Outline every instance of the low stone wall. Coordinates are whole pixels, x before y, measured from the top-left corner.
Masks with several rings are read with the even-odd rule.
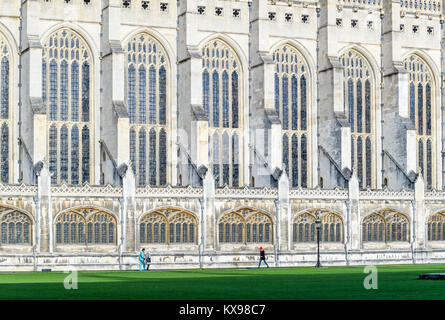
[[[0,254],[0,272],[23,271],[40,271],[45,268],[54,271],[79,270],[88,271],[138,270],[138,253],[123,253],[120,257],[118,253],[111,254],[94,253],[56,253],[52,254],[14,254]],[[321,266],[372,265],[397,264],[418,264],[445,263],[445,250],[415,251],[414,256],[410,250],[390,250],[386,251],[357,251],[349,252],[346,256],[344,251],[321,252]],[[259,261],[257,253],[249,252],[205,252],[202,256],[202,266],[207,269],[218,268],[250,268],[257,267]],[[152,262],[151,269],[195,269],[200,268],[200,258],[198,252],[157,252],[152,254]],[[278,264],[272,251],[267,256],[267,262],[272,267],[310,267],[315,266],[317,258],[316,252],[280,252]]]

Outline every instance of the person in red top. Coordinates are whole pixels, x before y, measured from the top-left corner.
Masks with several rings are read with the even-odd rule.
[[[261,263],[263,260],[266,265],[268,269],[269,267],[269,266],[266,260],[265,256],[265,252],[263,248],[264,247],[260,247],[260,259],[259,263],[258,268],[260,268]]]

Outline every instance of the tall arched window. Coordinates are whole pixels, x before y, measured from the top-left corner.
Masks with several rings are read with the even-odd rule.
[[[105,245],[116,244],[117,240],[116,236],[117,232],[117,222],[114,216],[107,212],[94,208],[84,207],[86,208],[75,208],[58,215],[55,222],[56,244],[75,245],[84,245],[88,244]]]
[[[11,79],[11,59],[10,50],[3,36],[0,33],[0,129],[0,181],[4,183],[9,183],[10,168],[9,164],[10,148],[10,118],[11,114],[10,110],[11,100],[10,93]]]
[[[417,147],[417,168],[424,176],[427,188],[431,188],[435,182],[435,162],[431,160],[435,157],[435,151],[433,147],[434,143],[434,137],[435,127],[433,119],[435,119],[435,107],[434,98],[436,94],[433,77],[431,70],[424,60],[415,55],[410,55],[404,62],[405,69],[409,72],[409,87],[408,91],[409,103],[409,116],[416,129]]]
[[[372,74],[372,69],[369,63],[361,54],[354,50],[350,50],[341,56],[341,62],[343,66],[343,77],[344,81],[343,85],[344,95],[344,109],[349,121],[351,130],[351,164],[356,170],[360,188],[364,188],[373,187],[373,172],[375,149],[374,108],[375,99],[374,96],[375,86]]]
[[[92,55],[86,43],[76,33],[69,29],[63,28],[50,35],[44,44],[42,55],[42,97],[47,109],[48,121],[48,155],[50,171],[54,172],[51,181],[54,185],[63,181],[72,184],[80,184],[86,182],[91,182],[93,144],[91,119],[93,107],[92,102]]]
[[[30,218],[25,214],[15,209],[7,207],[0,207],[0,243],[4,245],[31,245],[32,239],[32,222]]]
[[[167,144],[169,132],[169,126],[167,122],[169,109],[168,105],[169,87],[169,66],[166,53],[161,44],[151,36],[145,33],[141,33],[132,37],[126,45],[127,64],[126,81],[127,85],[126,90],[127,102],[130,121],[130,158],[132,162],[132,167],[136,175],[137,184],[143,186],[147,184],[157,186],[166,184],[169,170],[167,166]]]
[[[310,155],[309,142],[310,118],[310,97],[309,93],[310,83],[309,72],[307,64],[302,55],[293,47],[289,45],[285,45],[274,51],[273,58],[275,65],[274,83],[275,87],[275,109],[282,123],[282,131],[283,159],[284,167],[289,177],[292,187],[307,187],[309,176],[308,177],[310,163],[308,157]]]
[[[235,52],[227,44],[220,40],[212,40],[205,45],[202,49],[202,73],[203,95],[203,107],[209,119],[209,143],[211,151],[210,160],[212,171],[217,186],[223,185],[238,186],[242,183],[242,167],[241,165],[243,157],[242,152],[243,148],[242,131],[243,124],[242,117],[242,92],[240,83],[242,78],[240,62]]]
[[[429,218],[427,228],[428,226],[428,240],[431,241],[445,241],[445,214],[442,212],[434,214]]]

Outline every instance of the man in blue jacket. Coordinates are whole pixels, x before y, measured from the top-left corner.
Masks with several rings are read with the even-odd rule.
[[[139,255],[139,271],[145,270],[145,248],[142,248]]]

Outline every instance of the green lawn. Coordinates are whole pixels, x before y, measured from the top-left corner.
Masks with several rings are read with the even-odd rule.
[[[313,268],[229,269],[205,270],[185,270],[138,272],[129,271],[123,272],[78,272],[78,290],[64,290],[64,280],[67,275],[62,272],[41,273],[0,273],[0,299],[177,299],[181,300],[188,299],[445,299],[445,281],[435,280],[417,280],[420,273],[431,272],[445,272],[445,265],[401,265],[399,266],[378,266],[378,290],[364,290],[363,282],[367,274],[363,274],[364,267],[333,267],[317,269]]]

